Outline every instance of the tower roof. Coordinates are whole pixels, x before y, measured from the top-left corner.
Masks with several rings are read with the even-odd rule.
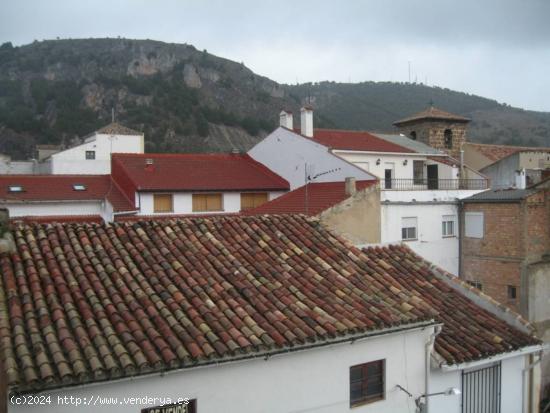
[[[466,123],[470,121],[470,119],[462,116],[453,114],[439,109],[434,107],[435,106],[431,106],[425,110],[413,115],[403,119],[397,121],[393,123],[396,126],[400,126],[409,123],[415,122],[421,120],[445,120],[457,122],[462,122]]]

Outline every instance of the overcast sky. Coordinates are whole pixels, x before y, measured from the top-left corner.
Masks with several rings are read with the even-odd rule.
[[[410,61],[411,80],[476,94],[527,109],[550,111],[550,0],[342,0],[338,1],[280,0],[224,0],[100,0],[88,1],[66,0],[0,0],[0,43],[10,41],[15,45],[30,43],[36,39],[107,37],[146,38],[181,43],[188,43],[217,55],[244,63],[255,72],[282,83],[330,80],[343,82],[378,81],[408,81]]]

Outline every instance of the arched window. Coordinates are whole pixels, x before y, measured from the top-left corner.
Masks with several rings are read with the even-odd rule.
[[[445,148],[447,148],[452,149],[453,145],[453,134],[451,129],[445,129],[444,134],[444,142]]]
[[[415,131],[412,131],[410,134],[410,138],[413,140],[416,140],[417,139],[417,135]]]

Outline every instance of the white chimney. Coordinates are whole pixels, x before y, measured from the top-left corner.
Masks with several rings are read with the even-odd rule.
[[[291,130],[293,129],[293,116],[292,112],[284,110],[283,109],[280,113],[280,126]]]
[[[520,169],[522,170],[516,170],[515,175],[515,185],[517,189],[525,189],[526,187],[526,174],[525,169]]]
[[[310,106],[305,106],[301,108],[301,134],[307,137],[313,137],[313,108]]]
[[[346,177],[345,180],[345,194],[349,196],[353,196],[356,192],[356,178],[354,177]]]

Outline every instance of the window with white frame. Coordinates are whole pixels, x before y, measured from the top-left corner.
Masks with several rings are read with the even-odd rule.
[[[474,238],[480,238],[480,239],[484,237],[484,212],[466,212],[465,215],[465,234],[464,232],[465,237]]]
[[[406,217],[402,218],[402,240],[416,240],[417,238],[417,217]]]
[[[453,215],[444,215],[442,218],[442,236],[445,237],[452,237],[456,235],[455,232],[455,216]]]

